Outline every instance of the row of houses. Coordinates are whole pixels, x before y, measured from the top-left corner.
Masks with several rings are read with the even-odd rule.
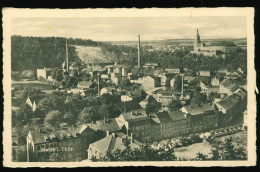
[[[124,148],[123,145],[122,139],[129,138],[133,148],[140,145],[145,140],[157,141],[169,138],[176,137],[198,132],[209,131],[218,127],[224,121],[229,122],[240,113],[245,111],[247,102],[246,97],[247,93],[245,89],[239,88],[236,92],[213,105],[209,104],[203,104],[199,106],[183,106],[179,111],[166,111],[149,114],[147,114],[142,106],[135,101],[118,102],[115,106],[122,112],[118,117],[109,119],[99,120],[94,123],[86,124],[74,127],[61,127],[61,129],[47,129],[49,128],[31,130],[27,137],[27,145],[28,161],[43,161],[47,159],[51,153],[57,153],[65,160],[78,161],[95,156],[97,157],[110,150],[115,151],[113,147],[118,148]],[[105,145],[115,145],[110,147]]]

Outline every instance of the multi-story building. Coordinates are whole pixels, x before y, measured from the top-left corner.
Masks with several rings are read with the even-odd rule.
[[[192,133],[204,131],[209,131],[218,127],[219,120],[218,122],[219,115],[218,112],[214,110],[214,109],[211,105],[207,104],[203,104],[199,106],[190,106],[192,105],[182,107],[181,110],[183,112],[186,114],[188,126],[189,133]]]
[[[242,115],[242,114],[247,108],[247,92],[244,88],[240,87],[242,88],[237,89],[234,93],[218,102],[215,104],[219,111],[221,111],[223,114],[222,118],[223,122],[227,123],[229,122],[237,116]]]
[[[224,79],[220,84],[220,88],[219,93],[223,94],[227,94],[228,96],[234,93],[239,87],[238,85],[233,82],[233,81],[228,79]]]
[[[219,86],[214,86],[210,85],[205,82],[201,81],[200,84],[201,89],[201,93],[208,95],[206,96],[209,97],[210,93],[218,93],[219,91]]]
[[[26,138],[27,142],[27,161],[48,161],[52,154],[58,154],[59,158],[54,161],[79,161],[87,158],[87,154],[86,150],[88,149],[89,144],[94,142],[98,140],[103,137],[99,132],[95,130],[89,125],[81,125],[77,127],[61,127],[61,129],[56,129],[43,127],[38,129],[30,130]]]
[[[155,93],[155,97],[157,101],[161,103],[165,102],[169,102],[173,100],[174,99],[178,99],[182,101],[186,101],[191,99],[191,92],[177,92],[171,89],[167,90],[161,90],[163,89],[156,91]]]

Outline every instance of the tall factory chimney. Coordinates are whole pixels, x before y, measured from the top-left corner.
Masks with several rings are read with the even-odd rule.
[[[184,88],[183,83],[183,74],[182,77],[182,84],[181,93],[183,94],[184,91],[182,90],[184,89],[183,86]]]
[[[138,67],[141,67],[141,63],[140,54],[140,35],[138,35]]]
[[[66,70],[69,74],[69,64],[68,51],[67,42],[67,38],[66,41]]]

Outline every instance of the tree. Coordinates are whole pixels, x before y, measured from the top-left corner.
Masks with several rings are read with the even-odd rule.
[[[179,99],[173,99],[169,104],[169,110],[171,111],[175,111],[179,110],[182,106],[182,105]]]
[[[67,123],[68,125],[72,125],[76,124],[77,118],[78,117],[73,114],[69,112],[67,114],[66,112],[64,116],[63,117],[63,121]]]
[[[148,102],[145,109],[146,113],[151,114],[149,113],[157,112],[159,112],[157,111],[161,108],[161,104],[155,100],[155,98],[151,96],[148,97]]]
[[[20,108],[16,111],[16,116],[17,122],[22,123],[20,124],[24,125],[28,123],[31,118],[32,120],[33,115],[33,112],[31,106],[30,106],[26,103],[22,104],[18,107]]]
[[[93,108],[94,107],[86,107],[86,109],[85,107],[81,113],[80,112],[79,119],[79,123],[83,123],[81,124],[87,123],[91,123],[92,121],[95,122],[97,120],[101,119],[99,115],[100,114],[97,114]]]
[[[190,104],[194,106],[195,105],[196,106],[206,102],[207,98],[207,96],[203,94],[198,91],[194,91],[193,93],[193,97],[191,99]]]
[[[57,70],[55,76],[54,80],[55,79],[57,81],[62,81],[63,79],[62,70]]]
[[[58,110],[62,113],[64,113],[65,108],[64,106],[65,96],[63,95],[57,95],[54,93],[55,94],[50,94],[48,95],[44,98],[40,100],[37,107],[41,113],[43,115],[47,114],[49,111],[54,110]]]
[[[110,112],[111,106],[104,104],[102,105],[101,105],[98,111],[98,113],[99,113],[101,118],[105,118],[103,117],[108,118],[112,115],[110,115],[111,111]]]
[[[130,87],[131,85],[132,87],[132,84],[128,78],[123,78],[125,79],[121,79],[118,85],[120,87],[118,88],[125,89],[126,89]]]
[[[45,125],[50,126],[48,125],[53,126],[58,126],[61,121],[62,123],[62,116],[61,112],[57,110],[52,110],[54,111],[50,111],[46,116],[44,120]]]

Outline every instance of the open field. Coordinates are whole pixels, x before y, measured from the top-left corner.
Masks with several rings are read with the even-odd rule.
[[[55,86],[48,84],[42,83],[38,81],[12,81],[11,86],[11,87],[19,89],[23,89],[22,88],[24,89],[31,88],[43,90],[53,90],[53,87]]]

